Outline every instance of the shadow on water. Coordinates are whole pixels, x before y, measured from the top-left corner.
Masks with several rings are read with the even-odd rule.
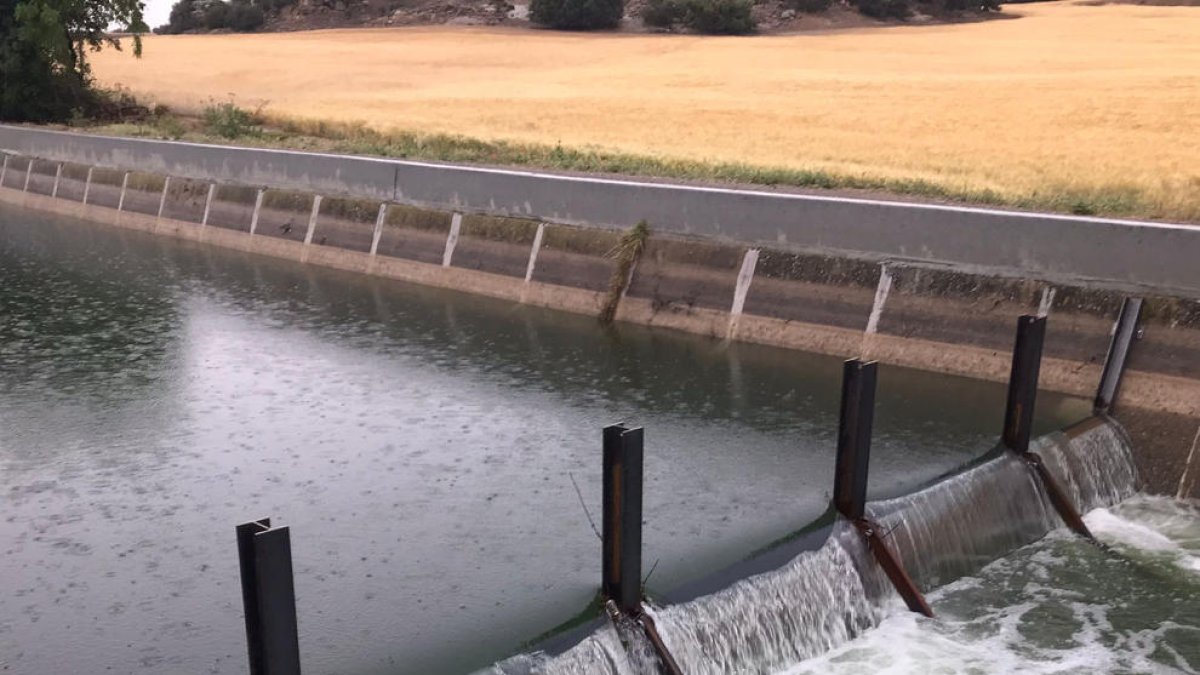
[[[21,670],[71,672],[100,663],[122,671],[173,667],[182,672],[242,672],[244,659],[232,526],[266,514],[293,526],[303,659],[316,672],[466,672],[507,654],[588,605],[599,578],[599,549],[572,485],[574,478],[592,515],[599,516],[599,428],[620,419],[647,426],[645,566],[659,563],[650,586],[666,591],[731,563],[818,518],[827,505],[833,466],[840,359],[627,326],[602,331],[592,319],[0,208],[0,360],[0,482],[15,515],[0,530],[13,549],[0,563],[15,591],[0,595],[0,612],[18,617],[0,642]],[[896,494],[961,465],[994,445],[1003,410],[1003,386],[885,366],[881,370],[871,493]],[[1045,394],[1038,428],[1057,428],[1087,413],[1086,401]],[[84,637],[70,654],[38,645],[40,632],[70,627]]]

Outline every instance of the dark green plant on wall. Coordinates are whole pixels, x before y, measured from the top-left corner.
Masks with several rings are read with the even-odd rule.
[[[617,308],[629,285],[634,267],[641,257],[650,234],[650,228],[646,221],[642,220],[625,233],[618,244],[609,255],[617,261],[610,279],[609,289],[599,316],[601,324],[611,324],[615,318]]]

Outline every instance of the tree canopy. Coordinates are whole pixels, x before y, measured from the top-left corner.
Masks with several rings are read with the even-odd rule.
[[[93,87],[86,54],[108,45],[119,50],[122,46],[122,34],[109,32],[112,27],[119,27],[132,41],[134,54],[141,55],[141,35],[147,31],[143,15],[144,3],[140,0],[0,0],[0,120],[41,122],[61,120],[77,115],[92,115],[101,102]]]

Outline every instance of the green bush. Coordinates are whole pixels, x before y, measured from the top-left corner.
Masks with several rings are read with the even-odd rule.
[[[809,13],[819,13],[827,11],[832,5],[832,0],[791,0],[786,4],[791,8],[800,12]]]
[[[231,101],[219,103],[212,102],[204,108],[203,115],[205,129],[210,133],[229,139],[233,139],[244,136],[251,136],[258,135],[259,116],[238,106]]]
[[[739,35],[753,33],[757,27],[752,15],[753,0],[688,0],[687,5],[687,25],[698,33],[709,34]]]
[[[228,16],[228,27],[237,32],[249,32],[254,31],[261,27],[265,20],[265,14],[262,8],[243,1],[230,4]]]
[[[1000,2],[997,0],[944,0],[944,9],[951,11],[1000,11]]]
[[[212,2],[205,7],[203,14],[203,27],[209,30],[221,29],[228,26],[229,10],[229,6],[223,2]]]
[[[905,19],[911,16],[911,10],[906,0],[854,0],[854,4],[860,13],[873,18],[882,19],[892,18],[897,19]]]
[[[753,0],[650,0],[640,14],[645,25],[668,28],[677,25],[686,27],[698,33],[735,35],[753,33],[757,27],[752,15]]]
[[[554,28],[568,30],[585,30],[615,28],[619,24],[624,12],[624,0],[530,0],[530,19],[535,23]]]
[[[654,27],[667,28],[682,22],[686,13],[684,3],[680,0],[648,0],[641,11],[641,18],[645,25]]]

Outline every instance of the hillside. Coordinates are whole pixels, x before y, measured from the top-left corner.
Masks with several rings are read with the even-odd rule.
[[[252,7],[261,8],[262,23],[236,32],[284,32],[334,28],[441,25],[530,27],[528,0],[513,2],[506,0],[252,0]],[[760,0],[753,3],[752,13],[760,33],[796,32],[904,23],[913,24],[973,21],[999,16],[996,12],[951,8],[965,0],[869,0],[874,7],[863,10],[880,14],[895,13],[902,5],[908,17],[867,17],[855,4],[866,0]],[[156,32],[181,33],[231,32],[229,28],[206,29],[205,12],[221,0],[186,0],[175,7],[188,6],[190,18],[170,28],[166,26]],[[620,30],[626,32],[666,32],[644,25],[640,17],[647,0],[628,0]],[[235,0],[229,7],[248,6],[245,0]]]

